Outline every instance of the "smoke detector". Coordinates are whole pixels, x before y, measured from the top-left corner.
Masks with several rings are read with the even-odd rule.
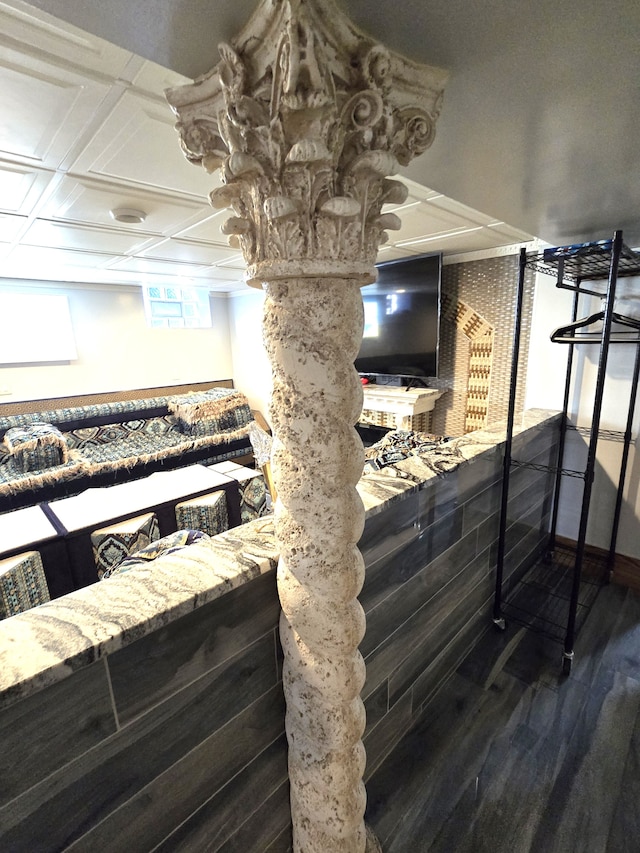
[[[129,224],[139,224],[145,221],[147,216],[146,212],[138,209],[122,207],[120,208],[115,208],[110,210],[110,216],[117,222]]]

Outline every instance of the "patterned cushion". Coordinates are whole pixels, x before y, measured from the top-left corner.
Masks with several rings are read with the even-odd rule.
[[[179,530],[160,539],[126,558],[115,567],[106,571],[102,576],[102,581],[114,575],[125,573],[138,566],[145,566],[162,556],[174,553],[193,543],[211,538],[205,533],[198,530]]]
[[[154,410],[162,410],[166,412],[167,397],[154,397],[135,400],[119,401],[108,403],[98,403],[44,411],[37,413],[18,414],[0,417],[0,431],[9,429],[15,426],[27,426],[35,422],[49,422],[57,425],[82,421],[101,419],[105,420],[114,415],[143,412]]]
[[[190,529],[203,531],[211,537],[228,530],[228,516],[225,490],[221,490],[178,503],[175,508],[176,522],[179,529]]]
[[[153,512],[123,521],[95,531],[91,535],[91,539],[98,578],[102,578],[105,572],[116,568],[126,557],[158,540],[160,535],[157,518]]]
[[[141,433],[137,432],[128,434],[126,438],[120,441],[103,443],[103,442],[85,444],[81,449],[82,456],[92,465],[99,465],[105,463],[116,463],[122,460],[138,460],[146,454],[153,453],[160,454],[162,450],[169,450],[182,444],[186,439],[179,433],[162,435],[155,438],[151,438]]]
[[[34,423],[26,427],[15,427],[8,430],[4,437],[4,445],[12,456],[17,468],[23,472],[36,471],[56,466],[68,461],[68,448],[63,435],[55,426],[45,423]]]
[[[0,619],[6,618],[48,601],[50,597],[40,555],[38,551],[31,551],[0,561]]]
[[[269,508],[267,505],[267,491],[262,474],[256,474],[256,476],[246,481],[246,483],[239,483],[240,489],[240,515],[243,524],[268,514]]]
[[[202,436],[230,432],[247,425],[253,420],[249,404],[245,395],[231,389],[213,389],[208,392],[203,392],[191,395],[184,395],[180,400],[174,399],[169,401],[169,409],[177,416],[180,428],[183,433],[192,436]]]
[[[167,416],[144,419],[138,419],[124,422],[90,427],[78,428],[65,433],[68,446],[74,449],[83,450],[88,447],[95,447],[100,445],[128,439],[131,435],[151,437],[170,435],[179,435],[178,422],[174,416],[166,415]]]
[[[379,442],[365,449],[365,472],[377,470],[396,463],[411,456],[419,455],[424,452],[429,451],[450,440],[449,438],[420,432],[401,430],[389,431]]]
[[[240,497],[241,519],[243,524],[268,514],[269,511],[266,500],[266,490],[264,476],[258,472],[253,472],[244,478],[237,475],[235,471],[229,475],[238,480]]]

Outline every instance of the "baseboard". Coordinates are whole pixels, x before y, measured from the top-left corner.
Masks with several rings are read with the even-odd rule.
[[[640,592],[640,559],[628,557],[629,556],[616,554],[613,573],[611,579],[614,583],[625,586],[637,592]]]
[[[636,591],[640,592],[640,559],[616,553],[614,559],[613,570],[610,578],[611,582],[627,587]],[[606,559],[608,556],[608,551],[599,547],[586,544],[585,547],[585,554],[589,554],[601,559]],[[575,549],[577,543],[573,540],[564,537],[556,536],[556,541],[559,546],[563,546]]]

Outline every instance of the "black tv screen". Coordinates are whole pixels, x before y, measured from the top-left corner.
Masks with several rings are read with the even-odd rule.
[[[418,377],[436,377],[438,373],[438,337],[442,254],[430,254],[377,264],[378,276],[377,282],[362,288],[365,320],[362,344],[355,365],[358,373]]]

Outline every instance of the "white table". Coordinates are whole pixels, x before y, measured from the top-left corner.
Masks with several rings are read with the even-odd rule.
[[[37,544],[53,539],[58,535],[56,530],[39,505],[16,510],[0,515],[0,554],[14,552],[20,549],[31,550],[37,549]]]
[[[89,489],[78,495],[51,502],[48,510],[66,532],[64,539],[70,571],[75,589],[96,582],[97,578],[90,536],[91,532],[110,523],[151,511],[156,513],[160,526],[161,536],[175,528],[175,504],[182,500],[222,489],[227,493],[230,524],[240,524],[240,512],[237,482],[230,477],[198,464],[187,467],[153,473],[148,477],[107,487]]]
[[[231,478],[200,465],[192,466],[154,473],[144,478],[108,487],[89,489],[78,495],[51,502],[48,507],[69,533],[104,525],[110,521],[150,509],[161,504],[178,501],[196,494],[219,489],[230,483]]]

